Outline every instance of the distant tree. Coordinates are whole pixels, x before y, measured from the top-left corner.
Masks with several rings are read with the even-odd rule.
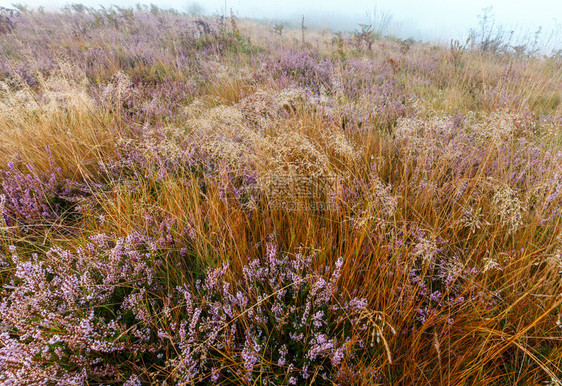
[[[66,7],[71,10],[78,13],[84,13],[88,10],[86,6],[84,4],[78,3],[70,3],[72,4],[68,4]]]
[[[13,3],[12,6],[21,13],[24,14],[29,14],[32,12],[30,8],[29,9],[27,5],[20,3]]]
[[[205,10],[203,6],[197,2],[192,2],[187,5],[187,11],[188,15],[193,16],[202,16],[205,12]]]
[[[389,11],[383,10],[378,9],[375,7],[370,15],[367,11],[366,14],[368,23],[363,25],[369,26],[369,33],[372,33],[376,39],[380,39],[385,35],[389,33],[392,23],[393,16]]]
[[[274,25],[272,28],[274,32],[280,36],[282,35],[282,32],[284,28],[284,24],[281,22],[279,22],[275,24]]]
[[[475,44],[477,48],[484,52],[499,53],[505,50],[509,45],[515,31],[506,32],[501,26],[497,26],[492,6],[482,9],[482,14],[478,15],[479,21],[479,28],[475,29],[471,28],[469,34],[472,43]]]

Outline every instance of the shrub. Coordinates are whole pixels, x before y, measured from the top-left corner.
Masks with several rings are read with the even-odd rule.
[[[331,82],[332,66],[332,61],[328,58],[320,58],[319,54],[311,50],[294,50],[290,49],[277,51],[274,56],[265,59],[265,68],[268,73],[273,74],[274,77],[284,79],[295,85],[308,88],[315,93],[319,93],[321,89],[330,90],[332,86]]]
[[[47,379],[74,384],[123,381],[127,378],[149,381],[138,369],[148,363],[154,381],[165,378],[182,383],[200,383],[226,381],[237,383],[255,381],[259,379],[293,384],[313,381],[329,384],[343,374],[353,374],[369,352],[379,352],[379,345],[373,350],[374,340],[386,343],[383,333],[393,328],[385,324],[383,314],[369,311],[365,299],[349,298],[337,285],[343,262],[341,258],[330,275],[326,269],[313,270],[311,259],[299,253],[293,258],[279,256],[274,244],[268,244],[266,259],[249,262],[243,269],[243,279],[235,284],[224,281],[228,271],[227,266],[211,270],[193,285],[187,283],[167,293],[159,283],[158,257],[163,251],[137,234],[113,241],[107,235],[92,236],[90,243],[73,252],[53,247],[42,260],[37,255],[30,260],[21,259],[13,246],[11,259],[17,270],[11,285],[4,288],[0,298],[0,320],[2,345],[0,349],[0,381],[27,384]]]
[[[33,225],[33,229],[40,229],[56,221],[73,214],[73,210],[77,202],[91,193],[87,188],[62,177],[60,169],[52,165],[50,170],[45,173],[37,171],[31,165],[27,165],[26,171],[18,169],[13,163],[9,163],[7,169],[0,171],[2,181],[0,191],[3,197],[3,210],[0,214],[7,226],[13,226],[17,225],[24,226]]]

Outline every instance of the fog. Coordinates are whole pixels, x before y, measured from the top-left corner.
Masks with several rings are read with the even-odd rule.
[[[403,33],[419,34],[436,36],[453,31],[463,31],[478,25],[478,16],[484,8],[492,6],[496,21],[507,28],[525,29],[534,32],[540,25],[545,29],[551,29],[562,21],[562,0],[556,0],[473,0],[469,1],[421,0],[352,0],[348,1],[334,0],[310,0],[306,1],[292,0],[277,1],[267,0],[258,1],[252,0],[226,0],[227,10],[231,8],[243,16],[288,19],[297,19],[303,14],[311,20],[327,20],[336,24],[339,17],[345,22],[366,22],[373,13],[391,15],[395,29],[401,29]],[[225,2],[221,0],[210,0],[199,3],[208,11],[220,13],[224,12]]]
[[[485,8],[490,7],[496,26],[502,26],[505,31],[515,31],[515,37],[521,39],[533,39],[538,28],[542,27],[539,39],[553,48],[562,47],[562,0],[473,0],[469,1],[421,0],[306,0],[197,0],[153,0],[152,3],[164,8],[173,8],[180,11],[199,9],[207,14],[229,14],[231,8],[237,16],[271,20],[279,20],[297,25],[304,14],[306,24],[311,27],[325,27],[335,31],[353,31],[360,23],[377,25],[386,20],[385,33],[405,38],[410,37],[415,39],[447,41],[452,38],[465,39],[470,28],[478,29],[479,17]],[[31,0],[22,2],[34,8],[41,6],[51,9],[64,6],[69,1],[61,0]],[[84,0],[83,4],[90,6],[105,5],[133,6],[136,2],[123,0]],[[9,1],[0,0],[0,5],[10,7]],[[139,1],[148,5],[151,1]]]

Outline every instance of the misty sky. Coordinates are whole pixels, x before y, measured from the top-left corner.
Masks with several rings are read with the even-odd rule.
[[[375,8],[378,15],[385,13],[392,15],[392,32],[404,37],[427,38],[447,40],[451,37],[465,37],[469,27],[478,27],[478,16],[485,7],[493,6],[493,14],[497,22],[509,30],[514,30],[520,34],[532,35],[539,26],[543,26],[543,36],[555,30],[559,39],[562,34],[562,0],[335,0],[226,0],[226,9],[232,8],[237,15],[256,18],[283,19],[295,22],[304,14],[306,19],[312,23],[314,17],[318,21],[315,25],[324,25],[335,30],[352,30],[360,23],[369,22],[367,14],[372,15]],[[190,3],[198,2],[207,13],[223,13],[225,0],[156,0],[148,1],[104,0],[0,0],[0,5],[7,6],[14,2],[23,3],[33,7],[43,6],[47,8],[60,7],[70,2],[79,2],[91,6],[102,4],[106,6],[113,4],[124,6],[132,6],[137,3],[152,3],[165,8],[173,8],[183,11],[187,9]],[[561,46],[562,42],[555,40],[553,46]]]

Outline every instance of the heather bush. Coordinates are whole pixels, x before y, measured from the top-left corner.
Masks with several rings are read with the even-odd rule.
[[[314,93],[319,93],[321,90],[330,91],[332,86],[331,77],[333,69],[333,64],[329,58],[322,58],[319,53],[313,51],[289,50],[284,49],[276,52],[272,55],[261,60],[264,65],[264,69],[266,73],[271,74],[283,84],[289,85],[290,84],[311,89]]]
[[[231,285],[220,281],[227,267],[210,272],[204,281],[196,286],[197,292],[204,300],[202,308],[191,305],[193,294],[181,288],[187,301],[188,326],[186,321],[180,331],[183,358],[173,361],[179,364],[178,375],[184,382],[209,376],[214,381],[228,379],[232,382],[250,382],[256,379],[293,384],[304,382],[331,383],[343,374],[356,373],[358,364],[373,343],[372,338],[382,345],[381,340],[393,328],[386,325],[382,314],[369,312],[365,300],[356,298],[347,300],[348,295],[338,292],[337,283],[343,261],[338,261],[335,271],[327,275],[311,268],[312,261],[301,254],[292,259],[285,256],[278,256],[275,245],[268,244],[266,259],[262,262],[256,259],[243,268],[243,278],[239,285]],[[227,353],[231,359],[229,364],[222,362],[221,357]],[[384,348],[380,347],[378,351],[384,354]],[[188,343],[196,343],[195,349]]]
[[[3,199],[3,210],[1,214],[4,223],[9,226],[20,226],[27,233],[35,233],[46,227],[51,226],[58,222],[70,219],[77,214],[74,209],[79,202],[90,194],[89,189],[70,180],[62,178],[60,169],[53,166],[45,173],[36,170],[29,164],[23,171],[10,162],[7,169],[1,171],[2,180],[0,189]]]
[[[11,263],[16,267],[12,283],[3,289],[0,305],[2,334],[0,353],[0,380],[7,383],[26,384],[46,380],[76,384],[91,382],[116,382],[137,378],[145,382],[165,378],[181,383],[231,382],[238,383],[260,379],[291,384],[315,381],[328,384],[342,376],[357,376],[358,364],[374,353],[389,355],[385,336],[394,332],[383,314],[368,310],[366,299],[352,298],[337,288],[343,260],[338,261],[333,272],[313,269],[311,259],[300,253],[293,258],[279,254],[274,244],[267,244],[267,255],[264,259],[251,261],[244,268],[241,282],[224,281],[228,267],[210,269],[204,277],[194,283],[187,282],[172,291],[165,290],[160,279],[162,249],[137,234],[113,241],[101,233],[92,237],[90,242],[74,251],[52,248],[43,259],[35,255],[29,260],[18,256],[16,248],[11,246]],[[151,363],[149,373],[140,370],[143,362]]]
[[[152,294],[160,288],[155,281],[154,264],[152,254],[141,249],[143,239],[133,236],[113,242],[105,235],[92,236],[92,242],[72,252],[57,248],[51,249],[43,259],[36,255],[29,259],[19,258],[15,247],[11,247],[11,262],[15,267],[15,274],[11,285],[3,289],[2,294],[0,324],[2,328],[2,346],[0,350],[0,380],[5,383],[24,384],[49,382],[79,384],[97,380],[122,381],[121,366],[128,361],[135,362],[158,350],[160,346],[151,341],[151,331],[137,325],[132,311],[147,294]],[[116,365],[112,365],[110,358],[119,358]]]

